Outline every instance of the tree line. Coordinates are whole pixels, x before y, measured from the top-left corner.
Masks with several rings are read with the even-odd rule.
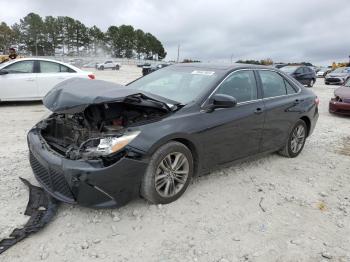
[[[140,29],[135,29],[130,25],[110,26],[105,33],[96,26],[88,27],[79,21],[67,16],[60,16],[56,17],[50,16],[43,17],[34,13],[29,13],[17,23],[10,26],[3,22],[0,23],[0,52],[6,52],[10,47],[15,46],[20,53],[30,54],[37,56],[52,56],[58,53],[65,55],[97,55],[100,53],[110,53],[113,57],[124,58],[138,58],[162,60],[167,55],[161,42],[154,36],[150,33],[144,32]]]

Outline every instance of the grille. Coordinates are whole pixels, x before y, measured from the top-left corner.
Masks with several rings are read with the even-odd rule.
[[[30,163],[34,173],[39,182],[56,197],[61,200],[71,202],[75,200],[71,192],[68,184],[65,178],[63,173],[55,169],[51,168],[46,168],[36,159],[34,155],[30,151]]]

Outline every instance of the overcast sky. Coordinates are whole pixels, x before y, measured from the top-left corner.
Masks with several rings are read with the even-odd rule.
[[[42,16],[70,16],[81,21],[88,26],[96,25],[105,31],[110,25],[129,24],[151,33],[160,39],[168,53],[167,60],[176,59],[178,43],[180,46],[180,59],[189,58],[205,61],[212,61],[219,60],[229,62],[232,56],[234,61],[240,59],[257,59],[270,58],[276,62],[283,61],[287,62],[310,61],[316,64],[323,64],[335,61],[348,61],[350,53],[350,0],[245,0],[171,0],[67,0],[52,1],[44,0],[0,0],[1,5],[0,20],[12,24],[30,12],[35,12]]]

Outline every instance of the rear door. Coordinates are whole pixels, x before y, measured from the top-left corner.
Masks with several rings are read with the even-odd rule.
[[[0,100],[33,100],[38,99],[37,76],[34,70],[35,68],[35,60],[23,60],[10,64],[1,70],[5,71],[9,73],[0,75]]]
[[[285,78],[276,71],[266,70],[258,70],[260,80],[259,83],[262,88],[263,94],[263,98],[265,109],[265,118],[261,149],[262,152],[276,150],[280,149],[284,145],[289,134],[290,129],[298,117],[299,112],[292,109],[300,102],[297,95],[298,89],[291,84],[288,79]]]
[[[197,136],[205,146],[205,164],[220,164],[253,155],[259,152],[260,143],[264,119],[264,107],[263,102],[260,98],[260,93],[257,87],[255,75],[252,70],[240,70],[232,73],[220,84],[214,94],[225,94],[236,98],[238,104],[232,108],[228,108],[218,109],[211,112],[203,112],[202,120],[207,126],[202,133]]]
[[[75,71],[72,69],[66,66],[59,63],[48,61],[46,61],[40,60],[39,72],[37,76],[38,90],[39,95],[40,97],[44,97],[54,86],[63,81],[73,77],[76,76]]]

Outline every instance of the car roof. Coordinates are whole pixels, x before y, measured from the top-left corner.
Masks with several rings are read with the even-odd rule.
[[[231,71],[237,69],[243,68],[256,69],[271,69],[271,67],[259,65],[249,64],[245,64],[237,63],[229,64],[221,63],[223,64],[213,63],[181,63],[172,65],[174,67],[190,67],[200,69],[212,70]]]
[[[45,61],[50,62],[59,63],[66,66],[71,68],[77,71],[82,71],[82,70],[72,65],[61,61],[50,59],[34,57],[27,57],[25,58],[18,58],[10,61],[8,62],[14,63],[12,62],[25,61],[32,60],[41,61]],[[1,63],[0,66],[2,65]]]

